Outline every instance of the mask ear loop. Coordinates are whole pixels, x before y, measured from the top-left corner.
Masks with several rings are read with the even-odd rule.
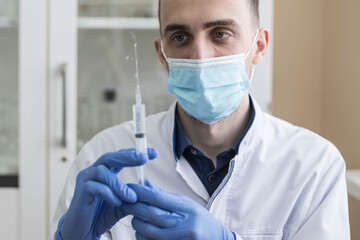
[[[252,64],[251,67],[251,74],[249,79],[250,85],[252,82],[255,70],[255,68],[256,66]]]
[[[254,47],[257,41],[257,38],[259,34],[259,29],[258,31],[257,29],[256,34],[253,40],[252,44],[250,48],[245,55],[244,59],[246,59],[247,58]],[[255,65],[251,64],[251,73],[249,79],[250,84],[251,84],[255,69]]]
[[[163,43],[161,38],[161,51],[166,61],[169,63],[169,61],[165,53],[163,47]]]
[[[257,29],[256,34],[251,45],[251,46],[245,55],[245,59],[246,59],[254,47],[257,41],[257,38],[259,34],[259,29],[258,31]]]

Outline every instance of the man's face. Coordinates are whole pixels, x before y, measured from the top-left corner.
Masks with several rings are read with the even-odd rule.
[[[171,58],[198,59],[217,57],[235,54],[244,53],[249,49],[255,36],[256,30],[252,21],[252,13],[250,9],[248,1],[242,0],[162,0],[161,11],[161,17],[162,37],[165,54]]]

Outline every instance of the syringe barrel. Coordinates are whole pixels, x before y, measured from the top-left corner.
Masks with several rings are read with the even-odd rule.
[[[146,133],[145,105],[143,104],[135,104],[133,107],[133,115],[135,127],[135,137],[136,149],[146,154],[147,154],[147,150]]]
[[[133,105],[133,116],[135,127],[135,135],[139,137],[141,137],[141,134],[145,135],[146,133],[146,121],[145,109],[145,105],[143,104],[137,104]]]
[[[145,136],[141,137],[135,137],[135,142],[136,150],[143,153],[147,154],[147,140]],[[143,166],[139,166],[137,170],[138,172],[138,180],[141,185],[144,185],[145,177],[145,165],[141,165]]]
[[[147,154],[147,142],[146,135],[145,106],[144,104],[137,104],[133,105],[133,114],[135,133],[135,144],[136,150],[144,153]],[[140,184],[144,186],[145,173],[144,175],[145,170],[143,165],[138,167],[138,179]]]

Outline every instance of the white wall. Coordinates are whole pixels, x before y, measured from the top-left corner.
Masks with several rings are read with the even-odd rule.
[[[251,91],[250,92],[260,105],[263,111],[271,113],[272,97],[272,92],[273,66],[273,36],[274,8],[274,4],[273,0],[264,0],[260,2],[260,27],[269,29],[270,35],[270,43],[268,51],[263,61],[259,64],[256,67],[252,83]]]

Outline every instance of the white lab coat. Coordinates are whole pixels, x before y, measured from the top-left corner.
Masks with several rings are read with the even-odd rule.
[[[210,213],[222,223],[237,234],[237,239],[252,240],[278,240],[282,239],[305,240],[345,240],[350,239],[348,216],[348,210],[344,160],[335,146],[328,141],[310,131],[290,124],[262,112],[258,104],[254,101],[256,115],[253,123],[240,145],[238,155],[231,160],[228,174],[211,198],[194,171],[185,159],[176,160],[173,150],[173,136],[175,103],[170,107],[169,111],[150,116],[147,120],[148,146],[156,148],[159,152],[159,157],[146,165],[146,177],[159,187],[170,192],[184,194],[209,209]],[[76,175],[83,169],[89,166],[105,153],[121,149],[134,147],[133,122],[126,122],[101,132],[85,145],[73,163],[60,199],[51,230],[51,239],[56,229],[57,223],[69,206],[74,192]],[[113,239],[126,240],[135,239],[129,215],[118,222],[102,239]],[[123,182],[136,182],[136,168],[126,168],[118,175]]]

